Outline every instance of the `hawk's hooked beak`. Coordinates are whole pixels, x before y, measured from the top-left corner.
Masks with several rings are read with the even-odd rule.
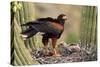
[[[62,19],[67,20],[67,16],[63,16]]]

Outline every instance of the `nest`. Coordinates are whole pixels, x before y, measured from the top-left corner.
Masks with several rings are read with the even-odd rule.
[[[57,48],[57,51],[62,55],[60,56],[54,56],[50,55],[46,56],[43,51],[43,49],[38,49],[33,52],[32,51],[32,55],[33,59],[37,60],[40,64],[49,64],[62,63],[74,62],[78,62],[81,61],[80,50],[78,50],[74,47],[76,46],[75,44],[74,46],[72,45],[70,46],[66,46],[63,44],[61,42]],[[50,52],[53,50],[49,49]],[[73,47],[73,50],[72,47],[73,46]]]

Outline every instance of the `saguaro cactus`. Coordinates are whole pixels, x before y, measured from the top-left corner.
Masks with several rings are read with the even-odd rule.
[[[86,49],[84,50],[90,51],[88,53],[90,54],[92,58],[90,60],[94,60],[95,59],[96,61],[97,53],[97,7],[95,6],[84,6],[82,12],[82,17],[81,28],[81,32],[80,30],[81,34],[81,44],[83,45],[80,45]],[[95,55],[92,57],[93,53]],[[94,57],[96,58],[93,58]]]
[[[14,65],[21,65],[34,64],[38,64],[38,62],[33,59],[29,51],[25,45],[25,43],[20,35],[20,33],[22,30],[21,26],[19,25],[25,22],[25,18],[24,14],[25,16],[23,8],[19,9],[21,10],[16,10],[19,8],[17,7],[19,4],[23,6],[23,4],[21,3],[16,2],[14,1],[15,2],[11,2],[11,64]],[[30,47],[31,48],[34,46]]]

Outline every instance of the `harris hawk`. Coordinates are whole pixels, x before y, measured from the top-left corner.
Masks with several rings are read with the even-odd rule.
[[[52,40],[53,54],[54,56],[58,56],[57,52],[55,48],[56,48],[56,43],[58,38],[59,39],[61,35],[64,30],[64,24],[66,19],[67,21],[67,16],[65,14],[61,14],[55,19],[50,17],[44,18],[39,18],[34,21],[29,22],[25,24],[20,25],[22,26],[26,26],[27,28],[27,29],[21,32],[22,37],[26,39],[27,39],[33,36],[37,33],[39,32],[43,32],[45,34],[41,35],[43,36],[42,41],[42,42],[44,45],[44,51],[47,56],[48,52],[48,46],[47,48],[48,44],[50,38]]]

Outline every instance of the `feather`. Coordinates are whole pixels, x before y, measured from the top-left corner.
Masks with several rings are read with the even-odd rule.
[[[50,22],[42,22],[32,23],[33,22],[30,23],[22,24],[22,26],[29,26],[29,28],[23,31],[21,34],[26,35],[27,35],[27,39],[28,38],[34,35],[38,32],[49,33],[55,35],[59,35],[61,31],[62,30],[59,30],[56,26],[55,28],[55,24],[51,24]]]
[[[20,26],[25,26],[26,28],[27,29],[21,32],[23,33],[21,33],[24,37],[29,38],[35,35],[36,33],[41,32],[46,33],[42,36],[53,37],[61,38],[60,37],[64,29],[64,26],[65,18],[62,18],[66,16],[62,14],[60,15],[59,15],[57,19],[54,19],[50,17],[44,18],[40,18],[35,20],[37,21],[32,21],[25,23],[27,24],[23,24]]]

